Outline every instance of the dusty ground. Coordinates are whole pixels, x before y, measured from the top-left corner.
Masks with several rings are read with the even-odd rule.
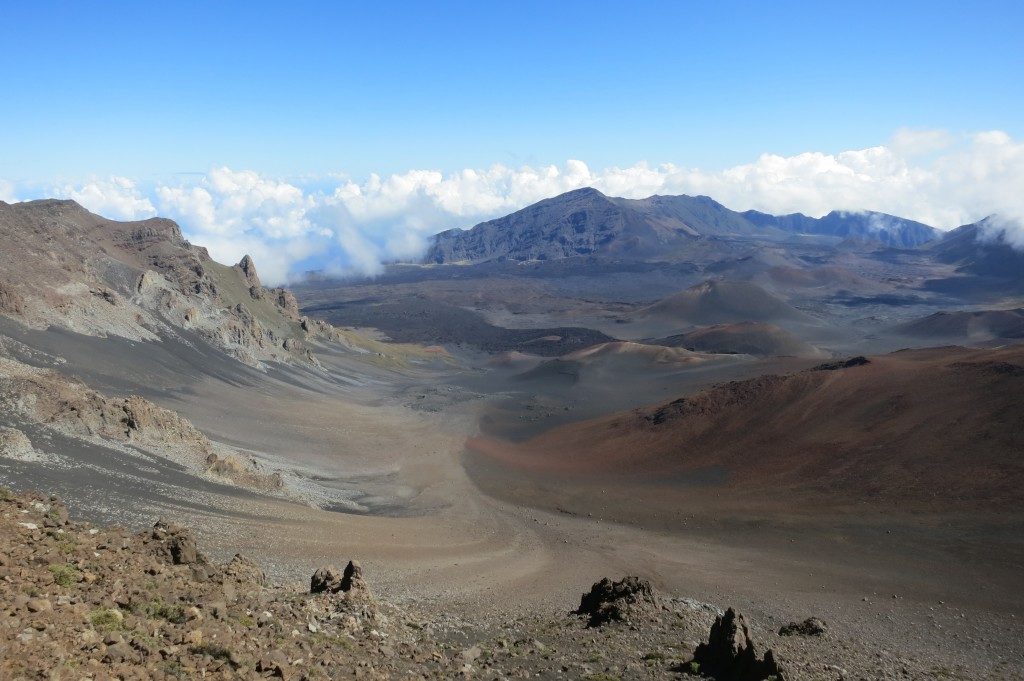
[[[212,438],[292,471],[293,481],[353,512],[335,512],[190,476],[161,461],[133,463],[98,449],[44,441],[36,448],[61,450],[65,468],[21,462],[0,465],[0,479],[10,486],[44,488],[78,500],[82,516],[142,528],[162,515],[190,524],[213,556],[224,560],[239,551],[260,561],[274,579],[299,583],[318,566],[359,557],[375,590],[425,613],[450,613],[478,623],[512,615],[559,614],[574,606],[581,590],[603,576],[640,573],[666,593],[740,608],[763,630],[813,615],[824,618],[840,635],[882,655],[911,657],[951,669],[969,668],[988,678],[1013,677],[1003,664],[1022,655],[1020,636],[1024,605],[1015,586],[1021,564],[1020,521],[1006,516],[997,522],[947,517],[839,516],[832,518],[740,514],[685,518],[648,526],[628,514],[629,504],[602,510],[599,489],[587,503],[568,512],[534,510],[500,498],[515,498],[555,509],[560,490],[535,488],[533,497],[495,488],[475,471],[472,479],[464,467],[464,443],[488,402],[465,388],[444,389],[441,369],[356,368],[339,356],[331,378],[245,374],[193,380],[168,392],[152,387],[156,399],[187,417]],[[428,392],[443,402],[440,410],[408,407]]]

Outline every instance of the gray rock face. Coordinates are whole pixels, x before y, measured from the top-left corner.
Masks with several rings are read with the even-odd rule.
[[[775,660],[772,650],[767,650],[763,658],[759,658],[747,625],[742,615],[729,608],[724,615],[719,616],[711,628],[708,642],[698,646],[694,654],[694,661],[699,664],[700,672],[719,681],[762,681],[773,678],[784,679],[783,672]]]

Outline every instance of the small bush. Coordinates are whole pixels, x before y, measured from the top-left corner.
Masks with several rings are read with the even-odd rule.
[[[69,587],[78,582],[80,577],[79,571],[73,566],[66,564],[55,564],[48,567],[53,576],[54,582],[58,585],[64,587]]]
[[[119,610],[102,608],[93,612],[90,616],[90,622],[94,628],[104,631],[111,631],[123,629],[123,617]]]
[[[166,602],[159,598],[156,598],[148,603],[133,609],[138,613],[143,614],[152,619],[162,619],[174,624],[183,624],[187,619],[184,607],[180,604],[176,603],[172,604]]]

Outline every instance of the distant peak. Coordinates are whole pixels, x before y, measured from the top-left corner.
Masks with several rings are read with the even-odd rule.
[[[603,198],[607,198],[605,194],[592,187],[584,187],[578,189],[572,190],[564,193],[559,196],[564,197],[581,197],[590,196]]]

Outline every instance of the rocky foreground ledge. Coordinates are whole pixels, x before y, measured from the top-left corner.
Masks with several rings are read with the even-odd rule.
[[[260,567],[240,555],[220,566],[205,558],[187,528],[161,521],[143,532],[96,528],[69,519],[67,508],[54,497],[0,491],[0,679],[314,679],[575,678],[590,679],[714,678],[720,681],[760,681],[764,679],[828,679],[937,678],[939,669],[867,650],[832,636],[818,619],[792,625],[779,632],[756,632],[742,615],[685,599],[661,597],[642,579],[602,580],[584,594],[575,612],[508,619],[485,617],[470,623],[443,611],[424,616],[375,597],[357,561],[340,570],[325,566],[311,577],[309,590],[269,585]],[[941,667],[942,678],[974,678],[969,673]]]

